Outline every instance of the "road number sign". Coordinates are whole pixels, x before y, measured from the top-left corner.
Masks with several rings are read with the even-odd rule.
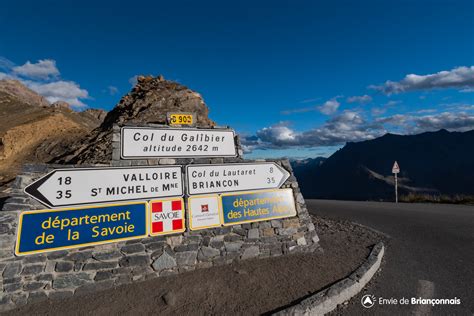
[[[121,130],[121,157],[124,159],[145,159],[149,158],[170,157],[234,157],[237,155],[235,145],[233,130],[223,129],[166,128],[130,127],[123,127]]]
[[[191,126],[194,125],[194,118],[192,113],[169,113],[168,116],[169,124],[172,125],[187,125]]]
[[[111,202],[148,199],[183,195],[183,190],[181,166],[161,166],[155,167],[112,168],[114,167],[94,168],[62,169],[55,170],[26,187],[24,192],[49,207],[61,207],[74,205],[93,204]]]
[[[215,193],[243,191],[280,188],[290,175],[286,170],[279,165],[273,162],[263,162],[259,163],[238,163],[203,165],[188,165],[186,168],[188,191],[188,195]]]

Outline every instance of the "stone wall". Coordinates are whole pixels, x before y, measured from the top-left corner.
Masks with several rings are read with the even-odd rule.
[[[124,284],[201,268],[206,268],[252,258],[262,258],[281,255],[295,252],[312,251],[317,248],[319,240],[288,160],[276,161],[292,175],[284,184],[283,188],[292,188],[296,202],[297,216],[292,218],[274,220],[195,231],[189,231],[179,234],[151,237],[97,246],[93,246],[18,257],[13,256],[20,211],[46,208],[22,193],[24,187],[54,168],[81,167],[86,166],[71,166],[33,165],[25,166],[23,173],[19,175],[12,186],[9,198],[0,214],[0,295],[0,311],[9,309],[29,303],[49,298],[53,299],[79,295]],[[241,158],[242,150],[238,144],[239,156],[235,158],[120,160],[119,149],[119,127],[114,129],[112,166],[172,164],[250,162]]]

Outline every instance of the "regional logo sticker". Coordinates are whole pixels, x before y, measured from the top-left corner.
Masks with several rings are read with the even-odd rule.
[[[173,198],[171,199],[159,200],[155,200],[150,202],[151,222],[150,234],[151,236],[168,234],[177,233],[185,231],[184,210],[184,202],[182,198]]]
[[[217,194],[208,196],[195,196],[189,197],[188,202],[189,222],[189,226],[191,230],[196,230],[221,226],[220,213],[220,206]]]

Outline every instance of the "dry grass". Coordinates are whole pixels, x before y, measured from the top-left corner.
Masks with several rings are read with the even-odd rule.
[[[399,201],[401,202],[418,203],[427,202],[436,203],[459,204],[474,204],[474,196],[472,195],[457,194],[451,195],[443,194],[439,195],[422,193],[408,193],[408,194],[400,196]]]

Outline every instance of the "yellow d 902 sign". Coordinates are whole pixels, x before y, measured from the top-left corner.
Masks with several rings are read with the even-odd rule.
[[[172,125],[193,125],[194,123],[194,121],[193,114],[187,113],[173,113],[169,115],[169,124]]]

